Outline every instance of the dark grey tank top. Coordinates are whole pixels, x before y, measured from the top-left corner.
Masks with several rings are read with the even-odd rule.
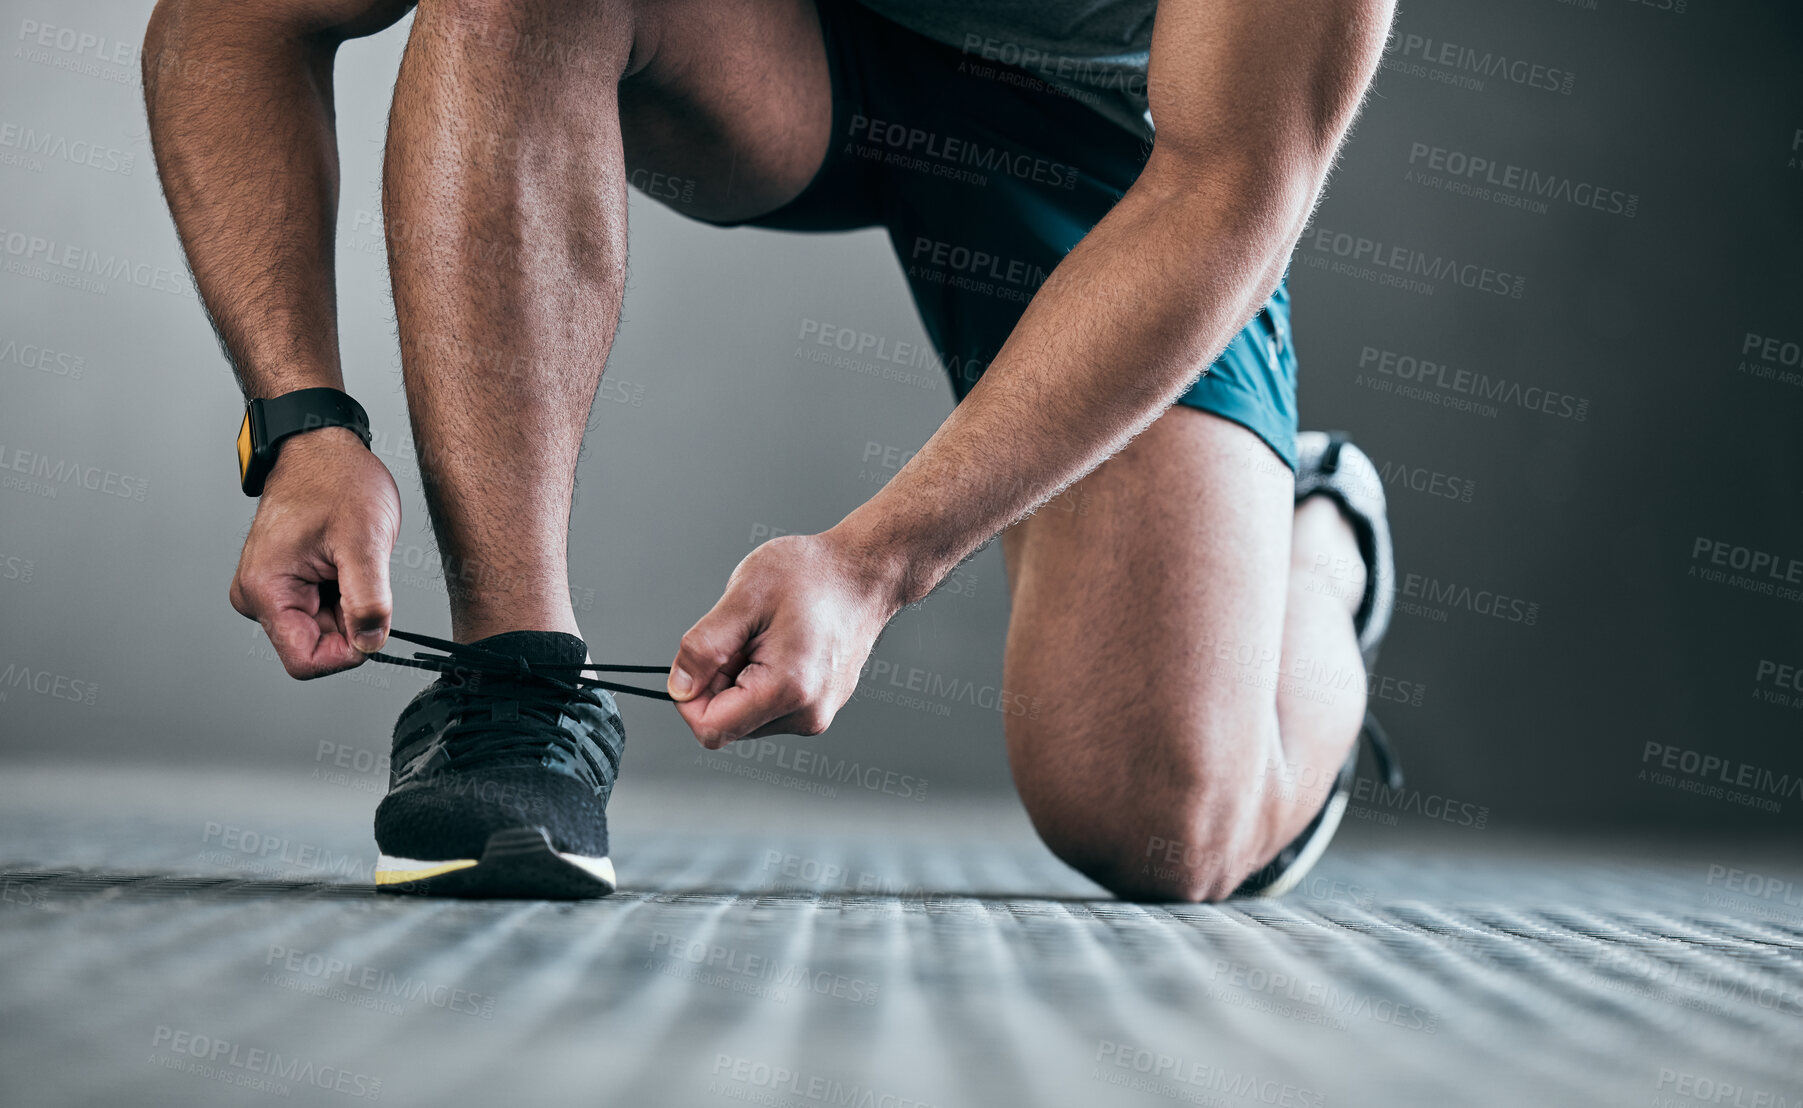
[[[859,0],[865,7],[924,36],[960,49],[975,62],[1002,63],[1024,69],[1125,127],[1150,138],[1152,131],[1146,98],[1146,75],[1156,0]]]

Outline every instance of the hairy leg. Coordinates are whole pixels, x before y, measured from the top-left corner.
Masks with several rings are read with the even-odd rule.
[[[1208,413],[1176,406],[1123,452],[1003,538],[1013,605],[1005,658],[1005,687],[1032,710],[1005,717],[1007,744],[1016,785],[1042,839],[1068,863],[1122,896],[1191,899],[1223,898],[1300,832],[1319,808],[1362,720],[1366,682],[1351,619],[1361,584],[1344,577],[1325,589],[1319,566],[1361,565],[1353,533],[1332,504],[1316,497],[1295,508],[1291,473],[1251,431]]]
[[[428,503],[450,578],[454,637],[465,642],[512,629],[577,631],[568,593],[567,538],[574,473],[590,406],[615,333],[624,284],[628,165],[645,164],[698,181],[695,211],[712,216],[752,215],[778,206],[802,190],[825,154],[831,113],[827,65],[811,0],[671,0],[424,0],[418,11],[396,89],[384,176],[384,203],[407,395]]]

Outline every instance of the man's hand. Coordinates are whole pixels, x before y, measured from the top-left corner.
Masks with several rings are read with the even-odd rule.
[[[703,746],[717,750],[740,738],[782,733],[813,735],[823,732],[854,691],[864,663],[879,633],[898,608],[889,585],[872,574],[870,560],[859,557],[831,532],[819,535],[779,537],[758,547],[737,566],[719,603],[684,635],[667,685],[680,713]]]
[[[326,428],[287,439],[268,478],[230,590],[233,608],[262,625],[288,673],[298,679],[310,679],[353,667],[386,641],[392,612],[388,561],[399,531],[401,512],[397,488],[385,466],[348,429]]]

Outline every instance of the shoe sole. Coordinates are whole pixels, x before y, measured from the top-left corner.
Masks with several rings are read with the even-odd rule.
[[[1307,834],[1307,840],[1287,867],[1265,884],[1250,889],[1242,885],[1235,895],[1259,898],[1275,898],[1284,896],[1300,885],[1324,854],[1335,836],[1349,803],[1355,781],[1359,748],[1355,739],[1355,745],[1336,778],[1332,792]]]
[[[1266,898],[1282,897],[1295,889],[1307,876],[1326,851],[1336,833],[1350,799],[1350,790],[1336,789],[1322,813],[1321,819],[1309,841],[1288,869],[1270,884],[1253,892],[1252,896]]]
[[[490,836],[479,859],[420,860],[381,855],[373,874],[378,892],[409,895],[473,898],[550,899],[574,900],[604,897],[616,891],[616,874],[610,858],[584,856],[556,851],[543,827],[500,830]]]

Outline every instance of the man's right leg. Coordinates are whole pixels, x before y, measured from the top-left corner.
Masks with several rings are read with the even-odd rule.
[[[801,192],[826,154],[832,98],[825,54],[811,0],[424,0],[397,81],[384,184],[395,300],[409,404],[429,508],[449,574],[453,631],[456,664],[479,674],[451,673],[413,699],[396,725],[390,789],[376,812],[377,884],[392,891],[474,896],[585,897],[608,894],[615,884],[605,812],[625,746],[622,721],[606,692],[574,689],[566,678],[585,656],[568,597],[567,537],[574,472],[590,406],[614,335],[624,284],[628,168],[638,166],[696,181],[693,209],[715,219],[762,214]]]
[[[802,191],[826,154],[832,117],[828,67],[812,0],[424,0],[418,11],[396,89],[384,177],[384,199],[407,395],[425,488],[441,553],[450,567],[453,638],[465,643],[511,630],[577,632],[568,596],[567,537],[573,479],[588,412],[613,340],[624,285],[628,172],[641,168],[696,182],[689,211],[710,219],[744,218],[777,208]]]

